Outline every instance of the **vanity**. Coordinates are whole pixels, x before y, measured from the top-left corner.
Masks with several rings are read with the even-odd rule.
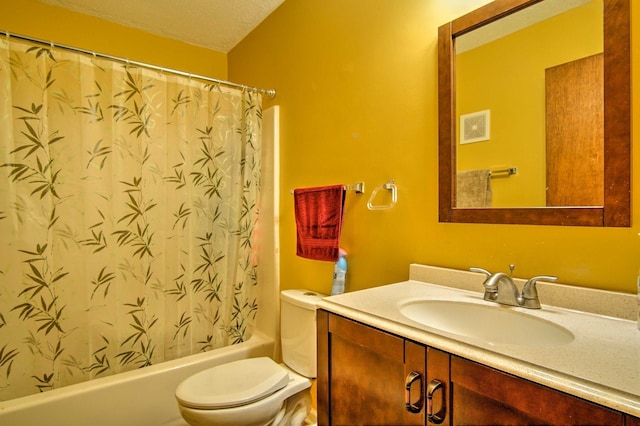
[[[637,307],[635,295],[540,282],[538,286],[542,309],[505,306],[483,300],[484,274],[422,265],[411,265],[409,281],[328,297],[318,304],[318,425],[364,424],[368,425],[483,424],[557,424],[640,425],[640,334],[635,321]],[[519,289],[525,281],[514,279]]]

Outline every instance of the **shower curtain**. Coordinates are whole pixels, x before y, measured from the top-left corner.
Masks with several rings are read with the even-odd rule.
[[[257,283],[253,233],[257,218],[257,200],[260,183],[261,99],[259,95],[55,48],[4,38],[0,43],[0,400],[6,400],[128,370],[243,341],[250,336],[257,306],[253,291]]]

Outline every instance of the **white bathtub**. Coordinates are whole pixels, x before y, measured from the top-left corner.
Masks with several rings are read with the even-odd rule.
[[[274,356],[274,340],[256,330],[253,336],[246,342],[204,353],[193,355],[144,368],[69,386],[43,393],[28,396],[0,403],[0,425],[7,426],[47,425],[52,426],[178,426],[187,425],[181,419],[174,395],[174,391],[178,383],[198,371],[238,359],[262,356]]]

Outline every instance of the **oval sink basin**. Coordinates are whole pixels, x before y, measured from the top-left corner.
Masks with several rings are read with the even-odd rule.
[[[491,306],[465,302],[442,300],[421,300],[404,303],[400,308],[401,315],[430,328],[465,337],[484,341],[490,344],[506,344],[528,346],[557,346],[567,344],[574,340],[574,335],[568,330],[552,322],[516,311],[499,305]]]

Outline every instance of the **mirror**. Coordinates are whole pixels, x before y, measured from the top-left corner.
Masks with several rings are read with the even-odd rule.
[[[457,186],[455,207],[534,207],[557,206],[603,206],[602,172],[603,168],[603,78],[602,71],[603,33],[602,29],[603,13],[602,0],[546,0],[455,38],[455,70],[457,141]],[[477,191],[475,177],[483,179],[483,172],[491,172],[489,183],[485,175],[482,194]],[[584,185],[585,179],[598,185]],[[568,169],[573,173],[558,172]]]
[[[630,226],[630,29],[629,0],[563,0],[559,3],[566,7],[571,2],[572,9],[553,13],[538,24],[532,25],[529,18],[540,11],[551,10],[556,0],[496,0],[441,27],[439,33],[439,214],[440,222],[488,223],[601,226]],[[552,36],[554,48],[538,49],[552,51],[542,59],[535,59],[537,54],[528,52],[518,59],[510,55],[526,44],[525,34],[542,44],[542,37],[553,32],[550,28],[554,21],[570,19],[572,23],[582,17],[591,20],[593,29],[585,33],[586,23],[576,27],[583,32],[572,37],[565,22],[561,38]],[[573,76],[569,81],[567,75],[592,77],[588,87],[598,86],[590,105],[567,106],[566,99],[584,99]],[[557,128],[564,128],[587,110],[596,115],[586,119],[589,125],[579,124],[578,129],[588,129],[589,135],[577,135],[575,128],[569,131],[571,138],[557,137]],[[554,152],[565,151],[572,141],[577,148],[560,162]],[[583,67],[586,60],[594,71],[574,70],[575,66]],[[596,192],[588,196],[578,195],[578,188]],[[578,183],[573,189],[568,178],[574,175]],[[475,199],[469,202],[466,192],[470,187]],[[600,145],[589,148],[588,140],[599,141]],[[522,64],[526,62],[525,68],[516,69],[513,64]],[[573,40],[580,40],[581,44],[573,46]],[[524,127],[513,126],[519,120]],[[572,116],[567,111],[581,111]],[[487,193],[494,199],[486,202]],[[528,15],[524,25],[523,15]]]

